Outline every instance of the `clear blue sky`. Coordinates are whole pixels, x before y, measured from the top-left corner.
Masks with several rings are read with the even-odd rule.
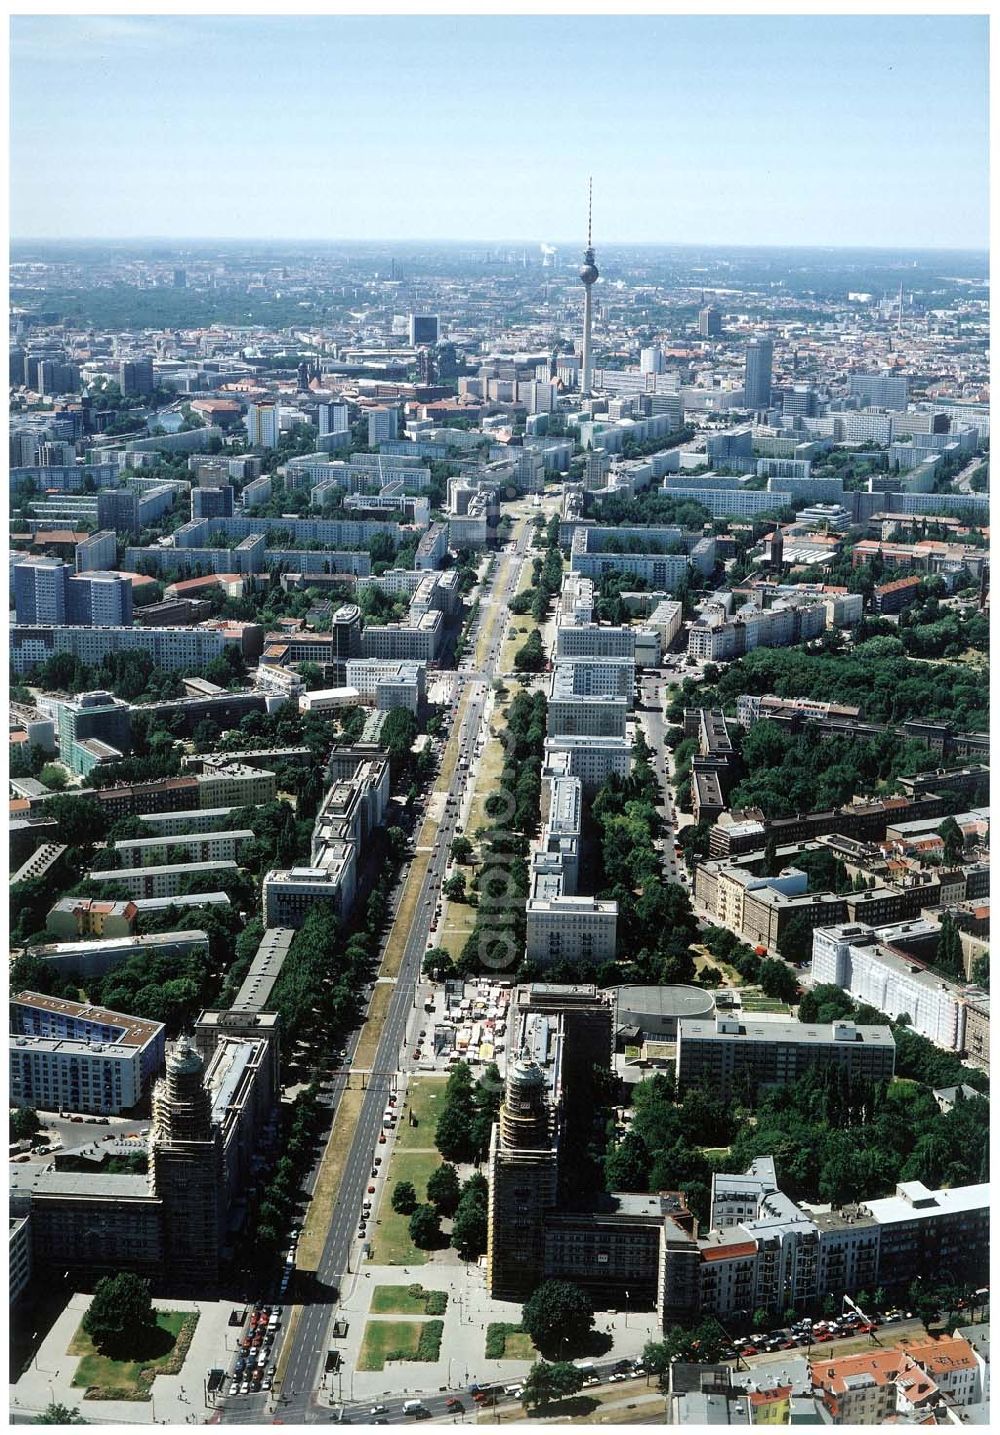
[[[978,248],[987,245],[987,22],[984,16],[776,17],[209,17],[15,17],[12,22],[11,226],[14,237],[268,237],[302,239],[577,239],[584,228],[586,176],[594,173],[596,243],[816,244]]]

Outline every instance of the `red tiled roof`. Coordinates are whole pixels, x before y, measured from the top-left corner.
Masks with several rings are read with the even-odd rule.
[[[752,1242],[735,1242],[728,1245],[708,1248],[701,1251],[702,1260],[709,1261],[725,1260],[752,1256],[756,1254],[756,1244]]]

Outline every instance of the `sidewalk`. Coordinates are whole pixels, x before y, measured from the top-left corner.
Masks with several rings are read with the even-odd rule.
[[[110,1401],[86,1400],[84,1387],[71,1384],[81,1359],[66,1352],[89,1305],[90,1294],[74,1294],[40,1346],[30,1367],[11,1387],[10,1411],[12,1415],[30,1415],[42,1412],[51,1403],[77,1407],[89,1423],[116,1424],[151,1423],[177,1425],[202,1423],[211,1409],[205,1405],[204,1384],[207,1370],[227,1364],[225,1339],[232,1302],[208,1302],[195,1299],[155,1298],[154,1305],[159,1310],[199,1310],[199,1320],[181,1371],[174,1375],[158,1375],[153,1383],[149,1401]]]
[[[486,1327],[493,1322],[520,1323],[521,1305],[492,1299],[486,1294],[484,1273],[479,1266],[462,1264],[453,1251],[445,1250],[420,1267],[366,1266],[351,1278],[352,1284],[343,1291],[339,1315],[349,1322],[347,1338],[329,1343],[342,1354],[342,1377],[325,1376],[326,1399],[375,1402],[390,1396],[428,1394],[441,1390],[462,1388],[473,1381],[511,1383],[527,1375],[533,1360],[485,1358]],[[368,1319],[393,1319],[369,1316],[371,1293],[376,1285],[405,1285],[419,1282],[426,1290],[445,1290],[449,1296],[441,1345],[441,1358],[436,1362],[395,1362],[378,1371],[359,1372],[356,1365]],[[611,1333],[614,1345],[605,1358],[638,1358],[647,1342],[661,1337],[655,1312],[625,1313],[596,1312],[595,1330]]]

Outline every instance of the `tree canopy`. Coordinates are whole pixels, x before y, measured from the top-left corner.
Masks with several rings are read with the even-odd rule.
[[[148,1282],[131,1272],[126,1271],[101,1279],[95,1288],[94,1295],[82,1321],[83,1328],[97,1347],[103,1351],[126,1353],[131,1350],[141,1352],[144,1337],[156,1322]]]
[[[549,1280],[538,1286],[523,1308],[522,1324],[539,1351],[566,1354],[583,1347],[594,1324],[594,1309],[589,1294],[569,1281]]]

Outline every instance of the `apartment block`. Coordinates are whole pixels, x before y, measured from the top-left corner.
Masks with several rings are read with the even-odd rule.
[[[181,850],[189,862],[236,861],[241,847],[255,839],[251,829],[231,829],[200,833],[180,832],[165,836],[123,839],[112,844],[124,868],[157,866],[164,857],[174,851]]]
[[[164,1062],[165,1026],[94,1006],[23,991],[10,999],[10,1098],[13,1105],[48,1110],[118,1114],[134,1107]]]
[[[578,778],[582,784],[584,796],[590,798],[613,775],[626,778],[631,768],[631,748],[624,738],[563,735],[546,739],[543,775],[563,774]]]
[[[590,896],[566,896],[551,900],[531,899],[527,904],[527,959],[548,963],[566,961],[581,965],[597,964],[615,959],[618,906],[616,902],[602,901]]]
[[[123,868],[95,870],[88,872],[88,879],[95,882],[112,882],[127,888],[132,898],[169,898],[179,894],[184,883],[191,877],[211,874],[221,883],[225,878],[237,875],[239,869],[235,860],[175,863],[151,867]]]
[[[675,1074],[679,1089],[704,1084],[725,1099],[739,1093],[744,1082],[752,1088],[775,1086],[797,1079],[812,1067],[834,1067],[848,1075],[878,1082],[893,1077],[896,1046],[889,1028],[840,1022],[824,1027],[791,1021],[745,1020],[719,1015],[714,1023],[692,1019],[679,1020]]]

